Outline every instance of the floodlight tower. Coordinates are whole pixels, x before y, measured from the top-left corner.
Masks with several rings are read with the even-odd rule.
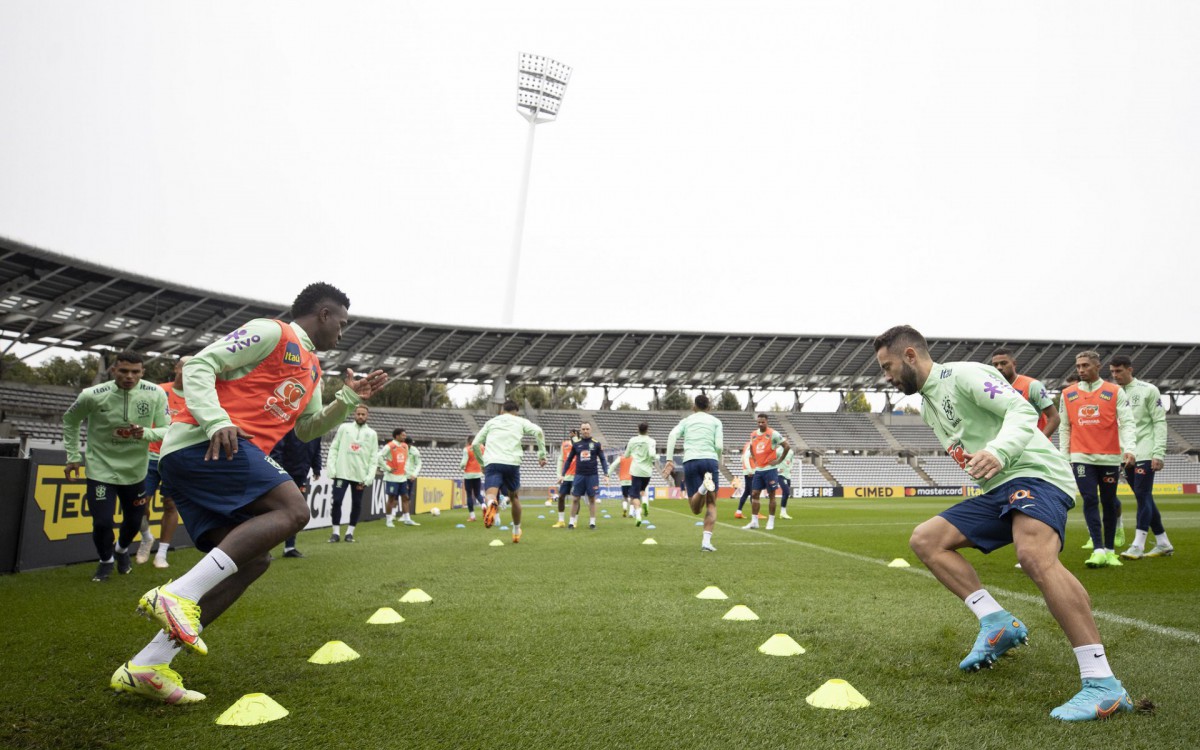
[[[538,124],[555,121],[561,106],[572,71],[571,67],[547,57],[520,52],[518,71],[517,111],[529,123],[522,178],[518,201],[517,215],[502,322],[506,326],[513,324],[517,282],[532,158],[535,130]]]

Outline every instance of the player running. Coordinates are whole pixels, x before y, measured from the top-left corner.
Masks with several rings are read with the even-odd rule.
[[[169,567],[167,556],[179,518],[174,502],[166,485],[162,483],[158,468],[158,463],[162,440],[157,440],[149,444],[149,462],[143,494],[146,510],[141,526],[142,540],[135,558],[140,565],[148,561],[154,540],[149,528],[149,515],[150,505],[155,494],[161,486],[163,511],[160,523],[159,547],[154,559],[154,567],[162,569]],[[182,369],[191,356],[182,356],[175,362],[173,381],[159,384],[166,394],[168,417],[171,421],[185,406]]]
[[[520,466],[522,454],[522,440],[525,435],[535,436],[539,466],[545,466],[547,456],[546,451],[544,433],[541,427],[518,415],[520,409],[514,400],[509,399],[502,404],[503,413],[489,420],[480,431],[472,447],[476,458],[484,464],[486,501],[483,513],[484,526],[491,529],[499,509],[499,496],[502,492],[510,499],[512,518],[512,543],[520,543],[522,510],[518,495],[520,488]]]
[[[482,495],[481,488],[483,473],[481,464],[475,457],[472,448],[474,435],[468,435],[460,463],[460,468],[463,472],[463,487],[469,513],[468,521],[472,522],[476,520],[474,509],[476,504],[482,504]]]
[[[993,367],[971,362],[934,363],[923,335],[909,326],[894,326],[874,340],[876,355],[887,382],[907,395],[922,394],[922,419],[933,429],[945,449],[980,486],[984,494],[961,502],[915,528],[909,545],[938,580],[965,603],[980,620],[980,632],[970,653],[958,666],[969,673],[992,664],[1008,650],[1028,641],[1027,625],[1008,612],[984,589],[973,567],[958,550],[972,546],[986,554],[1012,543],[1023,568],[1040,590],[1048,608],[1070,640],[1079,666],[1083,688],[1070,700],[1050,712],[1052,717],[1068,721],[1099,719],[1133,709],[1131,698],[1110,669],[1084,586],[1059,562],[1068,511],[1074,504],[1074,485],[1067,461],[1036,427],[1037,415],[1027,402]]]
[[[183,367],[187,405],[168,430],[162,446],[160,471],[175,495],[176,505],[194,541],[205,556],[184,575],[143,595],[137,608],[163,629],[148,645],[113,673],[111,688],[171,704],[197,702],[206,696],[187,689],[170,665],[183,646],[202,655],[208,650],[199,633],[227,610],[269,566],[271,548],[302,529],[310,518],[308,504],[289,475],[264,454],[293,427],[301,441],[318,437],[342,422],[350,410],[385,386],[388,375],[378,370],[361,379],[347,368],[345,385],[325,408],[321,408],[321,368],[316,352],[335,348],[348,318],[349,298],[335,287],[320,282],[304,288],[292,305],[293,323],[257,318],[205,348]]]
[[[760,413],[757,417],[757,429],[749,441],[751,462],[754,467],[751,520],[743,529],[759,529],[758,517],[761,509],[761,492],[766,488],[769,498],[769,513],[765,530],[773,530],[776,513],[776,493],[779,487],[778,474],[778,467],[783,458],[790,453],[790,447],[785,437],[770,427],[768,414]]]
[[[1163,526],[1160,513],[1153,497],[1154,474],[1163,468],[1163,459],[1166,453],[1167,431],[1166,415],[1159,390],[1153,385],[1135,378],[1132,359],[1125,355],[1115,355],[1110,362],[1109,368],[1113,379],[1123,390],[1128,398],[1135,427],[1135,453],[1136,463],[1133,469],[1126,468],[1125,475],[1136,497],[1137,509],[1135,540],[1119,558],[1130,560],[1171,556],[1174,551]],[[1144,552],[1145,542],[1150,531],[1155,533],[1155,547],[1148,552]]]
[[[572,508],[568,529],[575,529],[581,499],[585,494],[588,498],[589,510],[589,529],[596,530],[596,496],[598,491],[600,471],[608,472],[607,459],[599,442],[592,439],[590,422],[583,422],[580,426],[580,439],[574,443],[564,462],[563,469],[564,475],[568,464],[575,463],[575,475],[571,491]]]
[[[666,463],[663,470],[664,476],[670,478],[674,472],[674,451],[677,441],[682,440],[683,450],[684,485],[691,511],[697,515],[705,511],[701,551],[715,552],[716,548],[711,544],[716,518],[717,478],[718,471],[732,483],[732,477],[721,461],[723,450],[723,426],[720,420],[708,413],[710,401],[706,395],[700,394],[694,400],[693,413],[684,419],[669,432],[666,450]]]
[[[622,460],[630,460],[629,474],[631,478],[629,496],[631,509],[636,525],[640,527],[644,516],[649,516],[649,507],[648,490],[657,458],[657,447],[655,439],[648,435],[649,425],[644,421],[637,426],[638,434],[629,439]]]
[[[574,461],[567,462],[567,458],[573,445],[579,438],[579,430],[571,429],[567,439],[563,440],[560,446],[560,458],[558,464],[560,471],[557,497],[558,515],[558,520],[551,528],[567,528],[565,509],[566,498],[570,496],[575,474],[575,465]]]
[[[632,481],[630,471],[632,459],[624,456],[620,456],[616,463],[610,464],[608,474],[610,480],[615,473],[620,485],[622,494],[622,517],[628,517],[631,506],[631,489]]]

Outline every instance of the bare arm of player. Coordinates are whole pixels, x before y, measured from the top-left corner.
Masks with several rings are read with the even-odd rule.
[[[1042,429],[1043,434],[1049,439],[1058,429],[1061,421],[1061,417],[1057,407],[1053,405],[1048,405],[1042,412],[1046,417],[1047,420]]]

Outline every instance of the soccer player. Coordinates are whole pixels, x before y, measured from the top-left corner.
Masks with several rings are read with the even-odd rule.
[[[499,509],[499,496],[502,492],[510,499],[512,518],[512,543],[520,543],[522,510],[519,498],[522,448],[521,443],[525,435],[534,435],[537,445],[537,453],[540,466],[545,466],[546,460],[545,438],[542,428],[528,420],[518,416],[519,408],[515,400],[509,399],[502,404],[502,414],[489,420],[480,431],[472,446],[476,459],[484,464],[486,501],[483,513],[484,526],[491,529]]]
[[[682,440],[683,449],[684,486],[692,512],[697,515],[705,511],[701,551],[716,552],[711,542],[716,519],[717,480],[715,475],[719,472],[732,484],[732,477],[721,461],[723,450],[723,426],[720,420],[708,413],[710,401],[706,395],[700,394],[694,400],[693,413],[682,420],[669,432],[666,450],[666,463],[663,470],[664,476],[670,478],[674,473],[674,451],[677,441]]]
[[[572,484],[571,495],[572,507],[568,529],[575,529],[581,499],[585,494],[588,498],[589,510],[589,529],[596,530],[596,496],[599,485],[599,471],[608,472],[608,463],[600,443],[592,439],[590,422],[582,422],[579,429],[581,438],[574,443],[564,463],[564,474],[568,463],[575,463],[575,477]]]
[[[130,574],[133,565],[128,549],[139,532],[145,508],[144,489],[149,460],[148,443],[161,437],[161,429],[169,424],[166,393],[156,385],[141,382],[144,368],[141,354],[123,350],[108,369],[113,380],[83,390],[62,417],[66,454],[65,477],[72,480],[85,464],[80,447],[80,424],[87,421],[89,438],[86,450],[86,501],[92,517],[93,539],[100,563],[91,579],[96,582],[107,581],[115,567],[120,574]],[[113,536],[115,510],[119,499],[123,517],[115,547]]]
[[[308,441],[301,440],[292,429],[281,439],[272,450],[270,456],[290,477],[297,487],[303,497],[307,500],[310,484],[309,476],[311,471],[313,481],[319,479],[322,469],[321,440],[319,436]],[[283,558],[303,558],[304,556],[296,547],[296,535],[294,534],[284,541]]]
[[[292,322],[257,318],[209,345],[184,366],[186,406],[169,428],[161,450],[160,471],[174,493],[177,508],[203,558],[185,574],[144,594],[137,607],[162,629],[147,646],[114,672],[111,688],[171,704],[203,701],[204,694],[186,689],[170,664],[183,646],[204,655],[208,648],[199,634],[232,605],[269,566],[271,548],[302,529],[310,518],[307,502],[287,473],[271,462],[265,452],[293,428],[301,441],[317,438],[341,422],[354,407],[386,385],[388,376],[380,369],[361,379],[347,368],[344,385],[329,404],[321,408],[321,368],[316,352],[335,348],[348,318],[349,298],[334,286],[319,282],[304,288],[292,305]]]
[[[1018,374],[1016,369],[1017,363],[1011,350],[1006,348],[1001,348],[994,351],[991,358],[991,363],[1017,391],[1021,393],[1039,415],[1037,427],[1048,438],[1052,437],[1060,424],[1060,416],[1059,411],[1044,385],[1039,381],[1023,374]]]
[[[886,381],[907,395],[922,394],[922,418],[934,431],[945,449],[980,486],[984,494],[964,500],[916,527],[909,545],[936,578],[967,605],[980,621],[980,632],[971,651],[959,666],[968,673],[993,664],[1006,651],[1028,640],[1028,627],[1000,605],[982,585],[975,569],[958,550],[973,547],[987,554],[1012,542],[1023,568],[1041,592],[1049,610],[1069,638],[1079,666],[1083,688],[1073,698],[1050,712],[1052,717],[1070,722],[1097,719],[1134,709],[1129,696],[1109,666],[1085,588],[1059,561],[1068,511],[1074,504],[1074,485],[1067,461],[1036,427],[1037,416],[1033,408],[994,368],[975,362],[934,363],[923,335],[909,326],[895,326],[874,339],[875,352]]]
[[[1112,378],[1123,390],[1128,398],[1136,431],[1135,466],[1132,471],[1127,467],[1125,472],[1126,478],[1134,492],[1137,504],[1137,512],[1134,542],[1119,556],[1123,559],[1134,560],[1144,557],[1165,557],[1173,554],[1174,549],[1168,538],[1153,496],[1154,473],[1162,469],[1167,443],[1167,429],[1166,416],[1159,390],[1152,384],[1135,379],[1132,359],[1125,355],[1116,355],[1111,359],[1109,367]],[[1149,530],[1155,533],[1155,547],[1146,553],[1144,547]]]
[[[761,508],[760,496],[763,489],[767,490],[769,498],[769,512],[766,529],[773,531],[776,513],[776,493],[779,487],[778,474],[778,465],[791,449],[785,437],[770,427],[768,415],[760,412],[757,416],[757,430],[752,435],[750,442],[750,455],[754,468],[751,521],[743,528],[758,529],[758,518]]]
[[[557,501],[558,511],[558,520],[551,528],[565,528],[567,525],[565,517],[565,508],[566,498],[570,495],[575,475],[575,465],[574,461],[567,462],[567,458],[573,445],[579,438],[579,430],[571,429],[567,439],[563,440],[560,446],[560,459],[558,463],[560,471]]]
[[[781,497],[779,517],[790,521],[792,518],[787,512],[787,505],[792,493],[792,479],[793,463],[795,456],[795,452],[789,449],[780,461],[778,469],[780,487],[781,487]]]
[[[620,483],[622,495],[622,517],[627,517],[632,506],[631,501],[631,489],[632,481],[630,471],[632,459],[622,455],[615,464],[610,464],[608,473],[611,480],[614,470]]]
[[[385,526],[393,529],[396,510],[399,505],[402,521],[409,513],[402,503],[409,493],[407,482],[408,445],[405,440],[407,434],[404,429],[398,427],[393,430],[392,439],[382,446],[377,453],[377,469],[384,473],[384,489],[387,499],[385,508],[386,518]]]
[[[169,567],[167,556],[174,533],[178,525],[179,517],[169,490],[162,481],[157,467],[162,440],[157,440],[149,444],[149,461],[143,493],[146,508],[141,527],[142,541],[136,555],[136,561],[140,564],[147,563],[154,540],[149,527],[149,514],[150,504],[155,494],[162,487],[163,512],[160,524],[159,548],[155,556],[154,567],[161,569]],[[191,356],[182,356],[176,362],[174,368],[174,381],[159,384],[167,396],[168,419],[172,420],[184,407],[182,368]]]
[[[630,501],[636,525],[641,526],[643,516],[649,514],[648,490],[657,458],[657,447],[655,439],[648,435],[649,426],[647,422],[638,423],[638,434],[629,439],[623,456],[631,460],[629,472],[631,478],[630,491]]]
[[[1096,351],[1080,352],[1076,358],[1076,370],[1081,380],[1064,390],[1062,395],[1066,419],[1062,420],[1059,431],[1059,446],[1062,454],[1070,460],[1081,496],[1093,553],[1084,563],[1090,568],[1115,567],[1122,566],[1114,547],[1124,544],[1120,502],[1116,496],[1121,464],[1131,468],[1135,462],[1136,433],[1133,416],[1126,393],[1117,385],[1103,380],[1099,377],[1100,357]],[[1103,523],[1099,510],[1103,506]]]
[[[476,520],[474,509],[476,504],[482,504],[482,497],[481,486],[483,474],[481,464],[475,457],[472,448],[474,436],[470,434],[467,439],[460,464],[460,468],[463,472],[463,486],[469,513],[468,521],[472,522]]]
[[[355,543],[354,531],[360,516],[362,496],[366,484],[374,479],[379,441],[376,431],[367,425],[369,409],[361,404],[354,408],[353,421],[340,425],[330,446],[328,458],[333,485],[331,518],[332,530],[329,543],[340,542],[340,523],[343,500],[347,491],[351,493],[350,517],[345,537],[347,543]]]
[[[414,444],[411,436],[405,436],[405,443],[408,447],[408,460],[406,466],[406,485],[408,489],[407,495],[403,498],[405,505],[405,511],[402,521],[405,525],[416,526],[420,525],[411,518],[411,514],[414,512],[416,483],[422,467],[422,458],[419,450]]]
[[[743,508],[746,502],[751,498],[754,484],[754,465],[751,454],[751,449],[752,441],[748,440],[743,446],[741,453],[743,490],[734,516],[737,520],[744,518],[743,512]]]

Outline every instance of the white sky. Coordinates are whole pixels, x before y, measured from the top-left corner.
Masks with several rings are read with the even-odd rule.
[[[0,7],[0,234],[52,250],[209,289],[284,303],[312,279],[332,281],[350,293],[353,313],[454,324],[499,325],[526,128],[514,109],[517,52],[554,56],[576,69],[558,122],[537,128],[516,319],[517,326],[872,334],[904,321],[932,336],[1196,341],[1200,190],[1200,2],[646,2],[81,2],[6,0]]]

